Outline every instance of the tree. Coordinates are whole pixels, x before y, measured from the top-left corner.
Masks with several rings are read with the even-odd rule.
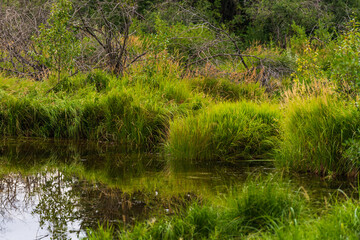
[[[57,74],[57,78],[59,83],[62,73],[67,73],[74,67],[75,59],[79,53],[80,45],[75,35],[74,30],[69,23],[71,17],[70,13],[72,9],[72,3],[68,0],[59,0],[52,5],[51,13],[46,25],[42,24],[39,30],[40,31],[39,35],[33,37],[33,40],[38,49],[40,49],[41,54],[34,53],[39,61],[51,70],[55,70]]]
[[[37,54],[41,54],[34,44],[31,40],[32,36],[38,34],[39,28],[40,25],[45,23],[49,13],[48,8],[46,4],[39,4],[40,0],[36,1],[25,1],[21,2],[13,1],[9,3],[4,3],[0,4],[0,70],[9,73],[22,77],[30,77],[39,80],[43,78],[47,71],[47,67],[39,61],[34,54],[28,54],[32,52]]]
[[[104,64],[103,68],[105,68],[118,75],[122,75],[126,68],[133,63],[146,54],[146,50],[140,54],[136,53],[130,53],[128,47],[129,44],[130,30],[133,18],[139,14],[136,11],[136,5],[130,1],[108,0],[80,0],[75,3],[76,12],[75,16],[78,22],[76,24],[83,34],[84,34],[96,44],[97,55],[93,57],[96,65]]]

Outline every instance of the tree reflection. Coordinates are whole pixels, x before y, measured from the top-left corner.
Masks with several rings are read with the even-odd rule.
[[[45,174],[41,180],[40,186],[38,190],[39,201],[33,210],[33,214],[39,214],[39,222],[41,227],[47,227],[48,230],[52,239],[70,239],[67,235],[69,231],[75,231],[79,232],[80,229],[71,229],[71,225],[75,224],[82,219],[80,215],[79,216],[78,193],[73,188],[73,179],[66,177],[58,171],[52,174]]]
[[[124,226],[132,224],[136,221],[146,219],[155,212],[168,206],[155,195],[138,191],[131,194],[122,192],[121,190],[114,188],[109,188],[102,184],[86,182],[70,176],[66,176],[59,171],[53,171],[55,172],[39,174],[31,176],[23,176],[19,174],[11,174],[4,176],[0,179],[0,215],[2,218],[1,226],[5,226],[8,221],[17,221],[11,217],[22,212],[29,212],[38,217],[40,229],[47,229],[49,239],[71,239],[70,235],[79,237],[81,231],[83,235],[87,228],[97,228],[99,223],[117,223],[116,226]]]
[[[1,230],[5,223],[12,220],[13,212],[15,211],[21,213],[26,211],[33,206],[36,202],[33,193],[37,187],[38,181],[38,176],[31,176],[23,177],[20,175],[15,174],[11,174],[7,176],[0,179],[0,214],[1,218],[0,227]]]

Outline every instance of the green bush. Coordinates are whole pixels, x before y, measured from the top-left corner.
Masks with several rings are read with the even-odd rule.
[[[339,87],[342,87],[344,92],[348,94],[359,93],[360,83],[359,79],[360,69],[360,54],[358,50],[360,46],[360,24],[354,20],[351,20],[347,27],[347,31],[338,37],[336,48],[334,49],[332,58],[330,62],[331,66],[331,77],[334,81],[338,83]]]

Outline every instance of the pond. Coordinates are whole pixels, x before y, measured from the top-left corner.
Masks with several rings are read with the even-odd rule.
[[[255,161],[243,161],[239,164],[219,164],[213,163],[206,166],[185,165],[173,166],[167,161],[167,157],[159,154],[140,153],[136,151],[131,151],[125,147],[109,143],[77,142],[54,140],[16,139],[7,139],[0,142],[0,239],[78,239],[86,236],[86,229],[91,228],[97,228],[98,224],[115,223],[117,227],[126,227],[136,222],[159,216],[175,214],[178,209],[192,202],[197,201],[201,202],[203,198],[215,198],[225,194],[232,186],[243,183],[249,175],[265,175],[274,173],[275,169],[271,160]],[[295,185],[306,190],[315,203],[337,192],[351,194],[353,187],[345,181],[325,181],[316,177],[310,178],[304,175],[298,175],[291,178]]]

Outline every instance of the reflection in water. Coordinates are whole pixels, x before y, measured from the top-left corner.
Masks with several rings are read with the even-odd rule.
[[[68,177],[57,171],[50,173],[38,174],[35,176],[22,176],[19,174],[10,174],[2,177],[0,181],[1,190],[0,194],[1,218],[1,222],[0,239],[77,239],[81,236],[85,236],[85,232],[87,228],[96,228],[99,223],[119,223],[124,226],[146,218],[150,216],[167,213],[169,208],[173,208],[176,204],[180,204],[185,201],[189,202],[193,199],[179,199],[169,202],[162,201],[156,193],[151,195],[138,191],[131,194],[125,193],[118,189],[111,189],[101,184],[91,183],[84,181],[80,181],[74,177]],[[26,225],[33,230],[26,233],[26,238],[21,238],[22,224]],[[13,229],[16,224],[19,229]]]
[[[246,162],[235,168],[231,166],[209,165],[210,166],[170,165],[159,156],[155,154],[145,154],[129,151],[120,146],[109,144],[97,144],[86,142],[76,142],[48,140],[3,140],[0,144],[0,239],[78,239],[85,236],[87,228],[96,228],[99,223],[117,223],[116,226],[125,227],[139,221],[166,214],[173,214],[176,210],[194,201],[200,201],[200,196],[212,196],[226,191],[229,187],[244,181],[249,174],[265,174],[274,171],[272,162]],[[320,199],[327,195],[343,183],[334,183],[330,186],[318,187],[324,182],[318,180],[308,181],[300,176],[293,180],[300,186],[304,186],[311,198],[312,193]],[[62,170],[64,166],[74,167],[85,174],[92,174],[106,180],[112,187],[93,181],[86,181],[78,176],[63,174]]]
[[[2,177],[0,181],[1,187],[0,199],[2,223],[1,224],[0,239],[71,239],[80,237],[79,226],[79,220],[77,200],[76,194],[73,190],[69,181],[65,180],[63,175],[59,172],[51,174],[39,174],[31,176],[22,176],[19,174],[11,174]]]

